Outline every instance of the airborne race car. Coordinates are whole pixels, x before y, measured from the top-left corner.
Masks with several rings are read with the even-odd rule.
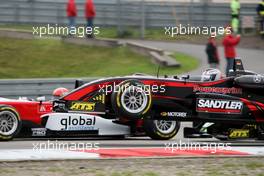
[[[241,60],[235,60],[234,67],[229,76],[224,79],[219,71],[210,69],[204,72],[199,78],[187,76],[168,78],[169,77],[160,78],[144,75],[136,75],[103,79],[97,80],[83,85],[57,100],[53,102],[53,112],[45,114],[41,117],[41,124],[43,128],[39,128],[35,130],[35,134],[50,136],[66,136],[70,135],[79,136],[98,135],[122,136],[133,135],[140,131],[153,139],[159,139],[163,140],[172,138],[176,135],[180,127],[180,121],[189,121],[194,122],[194,128],[185,128],[184,132],[186,137],[194,137],[213,136],[219,139],[250,138],[263,138],[264,122],[264,99],[262,99],[264,94],[264,77],[255,73],[244,70]],[[19,129],[12,129],[11,138]],[[1,122],[0,125],[0,133],[3,137],[1,130]],[[19,119],[16,123],[21,123]]]

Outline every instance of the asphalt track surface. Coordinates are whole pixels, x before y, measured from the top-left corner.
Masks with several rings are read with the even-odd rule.
[[[12,141],[4,142],[0,142],[0,150],[7,149],[34,149],[35,144],[43,144],[43,143],[47,144],[47,141],[54,144],[59,143],[67,144],[71,145],[71,144],[75,145],[82,144],[91,144],[92,146],[96,145],[102,148],[131,148],[136,147],[134,148],[141,147],[163,147],[175,145],[176,146],[194,145],[198,144],[202,146],[204,145],[217,144],[215,145],[221,144],[225,144],[232,147],[238,147],[242,146],[251,147],[259,147],[264,146],[264,141],[258,141],[253,139],[243,140],[221,141],[214,138],[196,138],[188,139],[183,137],[183,128],[191,125],[191,123],[183,122],[177,135],[173,139],[169,140],[152,140],[148,137],[127,137],[124,139],[117,139],[110,137],[98,137],[76,138],[18,138]]]
[[[189,44],[170,42],[155,41],[155,42],[151,41],[141,40],[129,40],[135,42],[140,43],[146,46],[150,46],[162,49],[166,51],[173,52],[180,52],[188,54],[197,58],[198,58],[201,63],[200,67],[197,69],[189,73],[190,74],[195,75],[199,75],[203,72],[202,71],[208,68],[207,60],[207,56],[205,52],[205,45]],[[250,49],[238,48],[237,51],[237,57],[241,58],[243,62],[244,67],[246,70],[250,70],[259,73],[263,73],[264,75],[264,50]],[[226,60],[224,56],[224,52],[223,47],[219,46],[218,48],[220,57],[220,67],[221,71],[225,71]]]
[[[215,139],[187,139],[183,138],[182,129],[181,128],[179,132],[175,138],[171,140],[167,141],[154,141],[147,137],[130,137],[125,139],[119,140],[107,138],[73,138],[61,139],[63,138],[55,139],[39,139],[37,138],[33,139],[25,138],[15,139],[14,141],[4,142],[0,142],[0,149],[33,149],[33,143],[44,142],[48,140],[57,141],[68,143],[74,142],[77,143],[84,143],[82,142],[91,143],[98,143],[100,147],[110,148],[123,147],[165,147],[169,143],[175,143],[180,144],[188,142],[203,143],[210,143],[214,142],[218,143],[223,142]],[[190,74],[199,75],[203,70],[207,68],[207,57],[205,53],[205,46],[201,45],[186,44],[182,44],[170,42],[158,42],[139,40],[135,41],[145,45],[163,49],[166,51],[173,52],[177,51],[191,55],[197,58],[201,61],[201,65],[198,69],[191,72]],[[240,56],[243,61],[245,69],[254,71],[258,73],[264,73],[264,67],[263,69],[264,61],[264,51],[262,50],[245,49],[239,48],[238,51],[238,56]],[[241,141],[226,141],[233,146],[264,146],[264,141],[245,140]],[[223,54],[223,48],[220,46],[219,51],[221,59],[221,70],[224,71],[225,61]],[[182,123],[182,127],[189,126],[192,124],[189,123]]]
[[[197,145],[198,143],[202,146],[212,144],[217,144],[221,143],[223,144],[227,144],[232,147],[260,147],[264,146],[264,141],[248,140],[221,141],[214,139],[178,139],[176,138],[171,140],[163,141],[156,140],[152,140],[147,137],[131,137],[121,140],[116,140],[111,138],[107,138],[101,137],[103,138],[54,138],[50,139],[44,138],[46,139],[34,138],[23,138],[17,139],[13,141],[7,142],[0,142],[0,150],[7,149],[33,149],[38,144],[47,143],[47,139],[51,143],[60,143],[72,145],[83,144],[87,144],[96,145],[101,148],[134,148],[143,147],[141,148],[148,147],[164,147],[168,146],[172,147],[172,143],[174,146],[179,145],[184,146],[187,144],[191,146]]]

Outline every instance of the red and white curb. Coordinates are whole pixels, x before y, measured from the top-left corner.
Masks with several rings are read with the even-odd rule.
[[[165,148],[103,148],[91,150],[80,150],[76,151],[62,150],[38,150],[26,149],[4,150],[0,150],[0,161],[14,161],[37,160],[67,160],[90,159],[122,158],[145,157],[165,157],[163,158],[170,157],[194,157],[227,156],[264,156],[264,147],[232,147],[231,150],[198,150],[179,150],[181,149],[173,150],[165,150]]]
[[[230,150],[221,149],[213,150],[203,150],[187,149],[183,150],[179,149],[175,150],[167,150],[164,148],[101,148],[97,150],[89,151],[91,150],[81,151],[79,152],[84,153],[91,153],[91,152],[99,154],[100,158],[120,158],[141,157],[175,157],[186,156],[193,157],[214,156],[264,156],[264,147],[232,147],[232,149]]]

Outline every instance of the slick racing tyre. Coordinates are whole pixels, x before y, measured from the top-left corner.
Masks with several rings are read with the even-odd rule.
[[[156,140],[167,140],[173,138],[178,132],[180,128],[180,122],[176,121],[157,120],[155,120],[145,119],[144,122],[144,129],[147,135],[148,136],[153,139]]]
[[[142,83],[136,80],[127,80],[122,82],[118,85],[116,87],[112,94],[111,101],[114,110],[120,118],[121,117],[126,117],[135,119],[136,118],[141,118],[143,117],[150,111],[152,103],[152,99],[150,90]]]
[[[0,109],[0,141],[5,141],[12,140],[16,134],[20,131],[21,127],[21,121],[19,115],[15,109],[11,107],[7,106],[1,106]]]

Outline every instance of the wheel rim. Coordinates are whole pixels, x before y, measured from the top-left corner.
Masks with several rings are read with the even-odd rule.
[[[154,122],[156,126],[156,127],[161,133],[165,134],[169,134],[173,132],[175,130],[177,123],[176,121],[172,121],[160,120],[155,120]]]
[[[18,126],[18,120],[16,116],[16,115],[11,112],[7,111],[4,111],[0,112],[0,134],[2,135],[9,136],[7,135],[12,135],[16,130]]]
[[[144,110],[147,104],[148,99],[145,91],[141,88],[134,86],[130,86],[124,91],[121,97],[121,103],[123,107],[127,112],[135,114],[139,113]]]

